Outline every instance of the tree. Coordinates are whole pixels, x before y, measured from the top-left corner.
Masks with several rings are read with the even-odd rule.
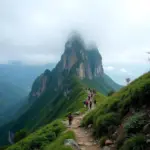
[[[127,85],[128,84],[129,84],[131,80],[130,78],[126,78]]]

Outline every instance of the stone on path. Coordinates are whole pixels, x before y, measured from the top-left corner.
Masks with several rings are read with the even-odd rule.
[[[110,145],[114,143],[110,140],[106,140],[105,143],[105,145]]]
[[[64,145],[69,146],[70,146],[76,150],[81,150],[78,144],[72,139],[67,139],[64,141]]]

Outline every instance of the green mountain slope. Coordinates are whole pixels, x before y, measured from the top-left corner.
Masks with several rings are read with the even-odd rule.
[[[149,145],[145,142],[150,138],[145,136],[150,132],[148,132],[144,133],[144,129],[147,124],[148,124],[149,120],[150,119],[148,115],[150,104],[149,100],[150,98],[150,73],[147,73],[134,81],[129,85],[123,88],[118,92],[117,92],[107,99],[96,109],[91,112],[86,116],[85,117],[82,123],[84,126],[88,126],[89,124],[93,124],[94,129],[94,133],[97,137],[102,138],[104,137],[102,136],[107,136],[108,138],[112,138],[114,133],[116,132],[117,134],[116,138],[112,140],[116,140],[116,145],[118,149],[122,146],[121,150],[140,149],[142,146],[144,150]],[[110,126],[111,128],[111,134],[109,131]],[[117,127],[120,126],[119,128]]]
[[[11,63],[13,64],[0,64],[0,126],[5,123],[9,121],[13,118],[19,115],[21,113],[17,114],[16,113],[25,102],[25,97],[27,97],[29,92],[31,88],[31,86],[36,77],[41,73],[47,68],[51,69],[51,68],[55,65],[51,64],[40,66],[31,66],[15,63]]]
[[[87,94],[84,87],[83,86],[76,77],[71,77],[70,79],[68,78],[70,81],[70,83],[66,85],[71,89],[70,93],[66,96],[64,96],[64,90],[62,90],[55,92],[51,89],[49,89],[43,93],[40,98],[36,100],[33,104],[28,110],[28,111],[21,116],[16,122],[13,122],[7,126],[9,127],[7,129],[5,125],[1,128],[0,129],[0,133],[2,136],[0,137],[1,145],[6,144],[8,143],[6,138],[8,133],[8,129],[14,132],[24,128],[30,132],[34,131],[39,127],[44,125],[52,121],[57,118],[61,118],[71,111],[72,112],[78,111],[80,109],[84,110],[83,103],[83,99],[84,101],[87,96]],[[69,80],[65,81],[64,80],[64,85],[67,81]]]
[[[28,95],[28,93],[23,89],[9,82],[4,81],[0,81],[0,126],[5,123],[9,121],[13,116],[15,113],[23,104],[24,97]]]
[[[55,99],[59,101],[53,105],[48,105],[49,108],[55,107],[55,111],[50,111],[48,116],[42,117],[43,116],[45,116],[42,114],[41,118],[41,120],[38,120],[43,124],[39,124],[40,126],[44,126],[39,128],[38,130],[38,126],[34,126],[34,130],[37,130],[32,133],[29,132],[32,132],[28,130],[29,134],[28,136],[19,142],[8,148],[7,150],[17,150],[15,149],[22,150],[27,150],[34,147],[35,148],[39,148],[45,150],[53,149],[54,150],[59,150],[57,149],[66,150],[71,150],[71,148],[64,146],[64,140],[67,139],[75,139],[74,133],[70,132],[63,132],[65,129],[61,122],[60,122],[70,111],[73,112],[79,111],[83,112],[84,110],[83,101],[87,96],[87,91],[85,91],[85,87],[80,83],[80,80],[75,77],[74,77],[70,79],[71,83],[70,86],[72,87],[72,91],[68,96],[68,98],[66,98],[61,95],[61,96],[63,98]],[[97,105],[99,105],[105,101],[107,98],[103,95],[99,93],[97,93],[96,97],[97,101]],[[57,121],[53,121],[49,124],[50,120],[52,120],[57,117],[61,119]],[[37,121],[35,119],[33,123]],[[38,145],[40,147],[35,147]],[[44,125],[44,124],[48,124],[48,125]]]
[[[6,149],[9,150],[22,150],[39,149],[46,150],[50,149],[57,150],[59,149],[64,150],[71,150],[71,148],[64,146],[63,143],[66,138],[75,138],[74,133],[70,131],[63,133],[63,132],[65,129],[64,125],[59,121],[54,121],[54,122],[48,125],[47,125],[33,133],[28,136],[16,144]]]

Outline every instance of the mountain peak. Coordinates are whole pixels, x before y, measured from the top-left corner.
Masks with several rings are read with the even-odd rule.
[[[76,75],[82,79],[86,78],[91,79],[94,77],[101,76],[103,73],[102,58],[98,50],[97,46],[92,44],[87,48],[87,47],[84,42],[84,41],[81,36],[81,35],[75,32],[70,36],[65,45],[65,49],[64,53],[61,58],[59,65],[61,65],[61,67],[58,67],[62,70],[60,71],[67,70],[69,73],[70,71],[72,72]]]

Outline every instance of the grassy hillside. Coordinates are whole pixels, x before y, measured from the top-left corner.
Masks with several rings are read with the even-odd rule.
[[[117,92],[110,97],[109,97],[100,105],[86,116],[85,117],[81,125],[88,126],[89,124],[93,124],[95,136],[99,137],[108,136],[108,138],[112,138],[112,135],[117,129],[118,125],[122,125],[118,130],[121,130],[121,134],[120,131],[116,140],[115,138],[118,147],[119,149],[122,145],[122,150],[125,150],[140,149],[141,146],[145,145],[143,149],[145,148],[146,144],[146,135],[142,133],[142,128],[147,124],[150,118],[147,116],[147,112],[149,109],[150,103],[149,98],[150,100],[150,73],[147,73],[131,83],[131,84],[123,88],[118,92]],[[110,134],[109,130],[110,126],[112,128]],[[138,134],[142,134],[139,138]],[[121,136],[123,137],[119,137],[119,135]]]
[[[54,122],[45,126],[41,128],[35,132],[29,135],[25,138],[17,143],[13,145],[6,149],[9,150],[26,150],[35,149],[46,150],[50,149],[57,150],[59,149],[64,150],[71,150],[71,148],[64,146],[64,140],[68,138],[72,138],[73,139],[75,138],[74,134],[70,131],[63,133],[63,132],[65,129],[64,125],[59,121],[54,121]]]
[[[22,115],[19,119],[10,124],[8,128],[4,127],[0,128],[0,133],[2,133],[2,135],[0,139],[4,143],[0,143],[2,145],[7,143],[6,140],[6,136],[8,132],[8,129],[14,132],[18,131],[21,129],[25,129],[29,132],[35,131],[38,127],[42,126],[49,123],[57,118],[63,118],[67,114],[70,112],[75,112],[81,109],[82,109],[82,112],[84,108],[83,106],[83,102],[87,96],[87,94],[84,87],[77,78],[73,77],[71,77],[69,84],[67,81],[67,85],[70,90],[70,92],[67,97],[65,96],[64,95],[64,91],[65,87],[56,92],[51,88],[44,92],[39,99],[36,100],[28,110],[27,112]],[[63,85],[65,85],[66,81],[65,80]],[[5,136],[5,141],[4,139]]]
[[[87,78],[83,80],[83,83],[87,85],[88,85],[88,87],[92,88],[96,88],[96,90],[97,90],[101,93],[105,95],[106,95],[111,91],[117,91],[123,86],[121,86],[117,84],[109,77],[105,74],[103,74],[105,75],[101,77],[97,77],[91,80],[87,79]]]

